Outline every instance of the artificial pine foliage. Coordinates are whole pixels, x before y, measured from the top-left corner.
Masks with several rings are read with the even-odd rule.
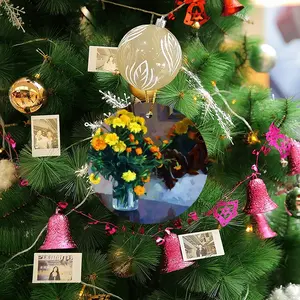
[[[225,256],[200,260],[190,267],[170,274],[160,274],[162,253],[152,236],[160,230],[159,224],[142,226],[130,223],[110,213],[90,191],[87,175],[77,176],[86,163],[91,131],[84,126],[85,122],[94,122],[113,109],[102,100],[99,90],[108,91],[120,97],[129,92],[128,85],[120,75],[105,73],[87,73],[88,46],[117,46],[123,35],[136,26],[149,23],[151,16],[145,13],[95,1],[75,0],[12,0],[15,6],[24,7],[26,13],[23,17],[25,34],[10,23],[5,14],[0,14],[0,114],[6,124],[5,131],[15,139],[17,156],[13,154],[21,178],[27,180],[28,184],[15,183],[11,188],[0,194],[0,298],[4,300],[20,299],[77,300],[84,284],[96,285],[100,290],[87,287],[91,294],[106,291],[125,300],[193,300],[238,300],[243,299],[260,300],[265,299],[272,289],[271,284],[299,283],[298,269],[299,261],[299,234],[291,231],[289,217],[285,213],[281,198],[277,201],[281,208],[271,217],[272,228],[278,232],[279,238],[275,241],[260,240],[254,233],[245,231],[250,219],[241,211],[246,202],[246,185],[241,185],[231,197],[239,200],[239,215],[220,231],[225,251]],[[179,217],[186,221],[190,212],[196,211],[200,219],[185,228],[190,232],[216,229],[218,225],[216,219],[203,215],[240,181],[250,174],[254,161],[253,150],[260,148],[264,142],[264,135],[272,122],[279,125],[283,133],[294,139],[299,139],[300,114],[298,101],[286,99],[271,100],[270,91],[258,86],[247,85],[247,70],[249,66],[249,58],[254,59],[259,41],[252,37],[244,37],[240,30],[250,7],[247,0],[240,1],[246,6],[237,16],[221,17],[223,0],[208,0],[205,9],[211,19],[197,31],[183,24],[186,7],[178,10],[175,21],[168,21],[167,26],[181,43],[186,66],[200,78],[205,89],[213,96],[219,107],[231,115],[234,125],[231,129],[234,145],[227,139],[217,119],[206,116],[203,111],[205,99],[200,98],[195,101],[196,91],[191,87],[188,76],[183,71],[167,86],[161,89],[157,96],[157,103],[174,107],[195,122],[205,141],[208,152],[208,179],[203,191],[192,207]],[[54,211],[58,201],[67,201],[72,235],[83,255],[82,284],[31,284],[33,255],[42,243],[44,235],[35,243],[36,238]],[[60,114],[62,155],[58,157],[31,157],[29,117],[14,110],[9,102],[8,91],[13,82],[24,76],[33,76],[40,73],[40,79],[48,94],[48,103],[38,111],[39,115]],[[275,195],[277,182],[285,182],[288,170],[281,167],[279,155],[272,151],[267,157],[260,156],[260,172],[271,196]],[[170,11],[174,8],[174,0],[118,0],[119,3],[162,13]],[[216,82],[229,107],[248,122],[254,130],[258,130],[261,144],[249,145],[244,141],[249,130],[241,120],[231,113],[215,90],[212,81]],[[79,211],[91,214],[98,223],[93,224],[83,215],[71,210],[86,198]],[[119,228],[114,236],[106,236],[105,221],[114,224]],[[80,10],[85,6],[90,12],[90,17],[85,17]],[[226,46],[229,37],[235,46]],[[23,253],[11,260],[12,256],[26,249]],[[173,222],[166,222],[163,227],[173,226]],[[4,135],[4,129],[0,126],[0,133]]]

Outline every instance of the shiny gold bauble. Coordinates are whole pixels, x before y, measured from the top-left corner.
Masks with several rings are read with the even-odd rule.
[[[197,21],[192,24],[192,28],[199,30],[201,26],[201,24]]]
[[[16,81],[11,87],[9,91],[9,98],[12,105],[15,109],[22,113],[27,114],[33,113],[39,110],[46,101],[46,91],[44,87],[37,81],[31,79],[27,77],[23,77]]]
[[[110,255],[110,259],[112,270],[118,277],[124,278],[128,278],[134,275],[133,268],[133,259],[127,255],[123,249],[122,248],[118,248],[118,249],[112,251]]]
[[[155,100],[156,94],[156,90],[152,90],[146,91],[141,90],[131,85],[129,85],[130,91],[133,96],[137,98],[142,102],[152,102],[154,98]]]

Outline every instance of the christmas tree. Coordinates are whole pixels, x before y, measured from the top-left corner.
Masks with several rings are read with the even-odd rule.
[[[249,21],[250,1],[223,0],[197,1],[152,0],[148,1],[20,0],[0,0],[0,87],[1,167],[0,199],[0,281],[1,299],[150,299],[188,299],[257,300],[266,298],[274,286],[291,282],[297,283],[296,257],[298,221],[284,211],[285,196],[278,196],[278,186],[290,187],[288,201],[292,216],[297,217],[297,176],[300,172],[299,151],[299,102],[286,99],[273,100],[269,89],[251,85],[249,78],[256,75],[253,70],[266,73],[274,64],[274,50],[254,37],[245,36],[241,30],[243,23]],[[143,195],[150,178],[160,177],[171,192],[184,176],[196,176],[200,174],[208,175],[202,193],[191,200],[195,203],[183,212],[169,210],[166,218],[156,222],[142,221],[128,212],[117,212],[124,203],[136,212],[138,197]],[[180,249],[178,235],[211,230],[220,234],[224,253],[216,251],[217,245],[208,245],[205,253],[190,239],[195,259],[188,259]],[[166,139],[158,137],[155,141],[148,122],[158,122],[159,110],[177,118]],[[105,200],[97,189],[100,183],[113,178],[113,208],[108,209]],[[130,71],[137,65],[145,67],[138,50],[160,40],[161,34],[168,39],[159,49],[147,48],[147,69],[137,68],[133,75]],[[126,55],[126,43],[138,40],[149,29],[144,45],[133,46],[134,55]],[[82,252],[82,271],[74,267],[81,261],[76,254]],[[66,275],[70,258],[74,257],[71,274]],[[145,119],[137,115],[138,107],[144,111]],[[191,187],[186,186],[184,193],[189,196]],[[130,31],[139,25],[152,25]],[[131,166],[133,170],[122,170],[123,166]],[[111,54],[117,52],[117,64]],[[208,232],[203,239],[211,242]],[[160,214],[158,207],[152,214]],[[109,47],[96,49],[88,46]],[[158,58],[165,57],[164,64]]]

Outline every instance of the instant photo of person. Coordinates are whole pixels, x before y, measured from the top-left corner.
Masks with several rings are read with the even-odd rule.
[[[118,71],[116,55],[117,55],[117,47],[106,47],[90,46],[89,48],[89,52],[88,71],[91,72],[107,72],[114,73]]]
[[[82,253],[35,253],[34,257],[33,278],[33,283],[60,283],[81,282],[81,275]]]
[[[32,142],[32,157],[55,156],[60,156],[60,132],[59,119],[59,115],[47,115],[43,116],[31,116]]]
[[[224,255],[224,251],[222,243],[220,236],[219,230],[212,230],[210,231],[200,232],[188,234],[180,235],[179,236],[182,254],[185,261],[191,261],[211,257]]]

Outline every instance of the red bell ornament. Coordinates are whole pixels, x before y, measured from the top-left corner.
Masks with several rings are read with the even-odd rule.
[[[300,174],[300,143],[296,141],[293,140],[292,143],[290,153],[288,158],[290,171],[289,175],[292,176]]]
[[[244,212],[250,215],[254,215],[263,213],[274,210],[278,207],[276,203],[272,201],[268,194],[267,189],[263,180],[259,178],[254,178],[249,181],[247,188],[247,203],[244,209]]]
[[[194,28],[198,29],[203,25],[210,20],[210,17],[207,15],[205,10],[206,0],[175,0],[175,6],[177,7],[186,4],[187,7],[185,16],[184,20],[184,24],[191,26]],[[173,13],[168,16],[169,20],[173,20],[175,19],[175,15]]]
[[[193,264],[195,263],[193,262],[188,262],[184,261],[182,256],[179,239],[176,233],[169,233],[167,232],[164,238],[164,249],[163,262],[162,273],[169,273],[171,272],[180,270],[185,268]]]
[[[224,0],[222,15],[223,16],[231,16],[242,10],[245,7],[237,0]]]
[[[48,223],[47,228],[47,232],[46,237],[43,244],[38,250],[51,250],[70,249],[78,248],[72,238],[70,231],[68,217],[60,212],[60,208],[58,207],[55,214],[50,217]]]
[[[278,235],[277,234],[277,233],[273,231],[272,230],[269,225],[267,220],[264,214],[257,214],[252,216],[255,222],[256,231],[258,235],[261,239],[265,239],[272,238]]]

